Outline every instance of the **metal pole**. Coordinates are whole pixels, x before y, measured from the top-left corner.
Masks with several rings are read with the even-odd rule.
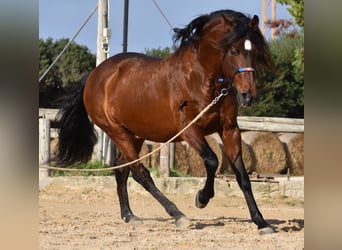
[[[127,44],[128,38],[128,23],[129,7],[129,0],[125,0],[124,5],[124,19],[123,36],[123,45],[122,43],[123,49],[123,53],[126,53],[127,51],[128,42]]]

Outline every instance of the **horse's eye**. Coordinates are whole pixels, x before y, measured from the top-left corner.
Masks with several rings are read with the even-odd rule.
[[[238,51],[234,48],[231,48],[230,51],[231,56],[237,56],[238,55]]]

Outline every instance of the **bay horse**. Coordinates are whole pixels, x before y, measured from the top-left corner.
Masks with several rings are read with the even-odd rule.
[[[91,157],[97,138],[93,125],[94,123],[107,133],[122,155],[125,162],[137,160],[144,140],[159,142],[165,142],[184,127],[216,97],[223,91],[225,95],[196,122],[173,141],[186,141],[203,159],[207,175],[204,187],[198,191],[195,200],[196,207],[203,209],[214,196],[214,179],[218,164],[217,157],[206,141],[205,136],[217,132],[221,138],[238,183],[245,197],[252,221],[257,225],[260,234],[273,233],[273,229],[264,219],[254,199],[249,178],[242,159],[240,131],[237,122],[238,105],[249,106],[256,95],[255,79],[259,71],[271,66],[270,50],[258,27],[259,21],[258,16],[248,17],[242,13],[231,10],[221,10],[196,17],[186,27],[174,29],[174,42],[179,42],[179,48],[171,55],[164,60],[137,53],[123,53],[110,57],[95,68],[77,90],[71,94],[70,98],[60,112],[60,126],[57,160],[58,165],[64,166],[80,162],[87,162]],[[159,201],[169,215],[175,219],[175,224],[179,227],[188,227],[192,222],[156,187],[147,168],[139,162],[114,171],[123,222],[142,222],[130,209],[127,188],[127,181],[129,174]]]

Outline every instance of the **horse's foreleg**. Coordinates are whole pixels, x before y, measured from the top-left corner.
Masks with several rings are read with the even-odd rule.
[[[214,180],[216,171],[218,167],[218,160],[216,155],[210,147],[204,137],[196,129],[191,132],[190,128],[183,136],[184,140],[188,142],[191,147],[200,155],[203,160],[206,170],[207,176],[206,180],[205,185],[203,189],[199,190],[196,196],[195,201],[196,207],[201,208],[205,208],[208,203],[210,199],[214,197]]]
[[[205,165],[207,176],[204,188],[198,191],[195,201],[196,207],[200,208],[204,208],[208,203],[210,199],[214,197],[214,181],[215,175],[218,165],[218,160],[216,155],[209,146],[207,142],[204,140],[201,147],[201,150],[199,151]]]
[[[245,197],[249,210],[252,221],[258,226],[259,232],[261,234],[275,233],[269,225],[264,219],[260,211],[259,210],[254,198],[251,186],[251,184],[242,159],[241,142],[241,135],[238,127],[224,130],[221,136],[229,161],[230,161],[238,183]]]

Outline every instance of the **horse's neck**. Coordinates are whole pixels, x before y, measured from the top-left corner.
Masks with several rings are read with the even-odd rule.
[[[207,73],[213,75],[217,75],[217,76],[221,73],[222,67],[222,58],[223,54],[222,51],[218,50],[218,49],[208,45],[209,44],[203,44],[205,45],[200,45],[198,51],[197,59],[202,67],[204,68]]]
[[[209,56],[208,55],[204,56],[197,50],[193,48],[187,48],[185,50],[175,54],[170,63],[174,69],[174,73],[178,75],[184,75],[186,79],[182,88],[186,88],[188,92],[195,93],[199,93],[196,95],[201,102],[205,103],[212,100],[213,78],[218,77],[219,71],[217,60],[219,60],[217,55]],[[176,85],[179,85],[178,81]]]
[[[182,64],[181,70],[189,71],[190,70],[202,70],[202,73],[208,76],[217,75],[218,78],[221,72],[222,68],[221,66],[222,62],[222,53],[218,50],[211,47],[200,47],[197,49],[190,47],[180,53],[176,56],[178,61]],[[180,64],[176,64],[176,66]]]

